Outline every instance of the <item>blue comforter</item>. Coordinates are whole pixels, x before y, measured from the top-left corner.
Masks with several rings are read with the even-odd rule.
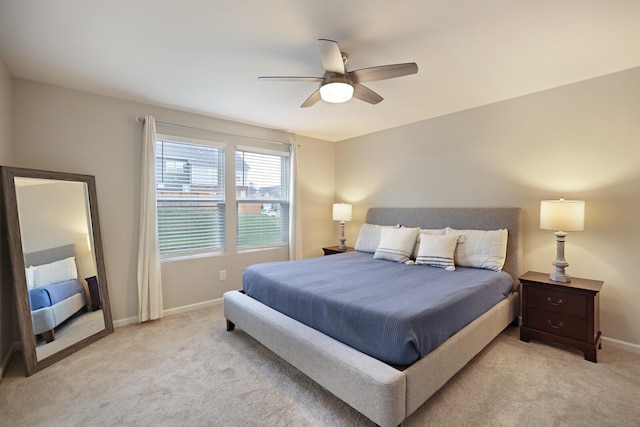
[[[439,268],[405,264],[373,259],[372,253],[351,252],[297,261],[274,262],[254,265],[245,269],[242,280],[244,292],[266,305],[364,353],[390,364],[403,366],[410,365],[431,351],[510,294],[513,286],[513,279],[506,273],[480,269],[457,267],[456,271],[449,272]]]
[[[29,290],[29,299],[31,310],[32,311],[45,307],[49,307],[70,297],[75,294],[84,292],[83,288],[76,279],[55,284],[42,286],[33,288]]]

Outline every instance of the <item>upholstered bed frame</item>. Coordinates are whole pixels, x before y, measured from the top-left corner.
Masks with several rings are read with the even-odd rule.
[[[31,311],[31,315],[33,330],[35,335],[41,334],[47,343],[55,339],[54,328],[86,306],[85,293],[77,293],[70,297],[57,303],[50,307],[45,307]],[[25,265],[31,265],[36,266],[50,263],[70,257],[75,256],[74,244],[72,244],[62,246],[35,252],[25,254]]]
[[[522,246],[520,208],[370,208],[367,214],[366,223],[388,225],[400,224],[411,227],[433,228],[486,229],[508,228],[507,255],[504,270],[514,278],[514,293],[453,336],[435,350],[404,370],[399,370],[339,342],[266,306],[238,291],[224,293],[224,310],[228,331],[237,326],[332,393],[381,426],[396,426],[415,411],[502,331],[517,318],[519,311],[519,285],[517,278],[521,271]]]

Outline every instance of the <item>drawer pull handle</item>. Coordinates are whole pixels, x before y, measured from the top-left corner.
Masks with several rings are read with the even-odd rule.
[[[548,325],[555,329],[559,329],[563,327],[563,323],[561,321],[559,324],[555,325],[550,321],[552,320],[548,320]]]
[[[550,304],[556,306],[558,306],[562,304],[563,302],[562,298],[561,300],[560,298],[557,303],[552,301],[550,297],[547,298],[547,299]]]

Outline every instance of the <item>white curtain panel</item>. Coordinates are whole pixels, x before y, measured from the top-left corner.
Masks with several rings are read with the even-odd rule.
[[[290,142],[290,159],[291,163],[290,184],[290,191],[289,240],[289,254],[290,260],[295,260],[302,259],[302,244],[300,195],[298,181],[298,167],[297,163],[298,155],[297,151],[299,147],[294,134],[288,134]]]
[[[151,116],[145,116],[144,128],[143,152],[142,161],[140,228],[138,259],[138,280],[139,322],[156,319],[163,317],[163,308],[161,274],[161,267],[159,253],[157,226],[157,215],[155,187],[155,155],[156,133],[155,118]]]

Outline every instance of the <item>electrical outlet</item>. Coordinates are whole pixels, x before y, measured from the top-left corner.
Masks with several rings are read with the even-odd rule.
[[[220,270],[219,275],[221,281],[224,280],[226,280],[226,270]]]

